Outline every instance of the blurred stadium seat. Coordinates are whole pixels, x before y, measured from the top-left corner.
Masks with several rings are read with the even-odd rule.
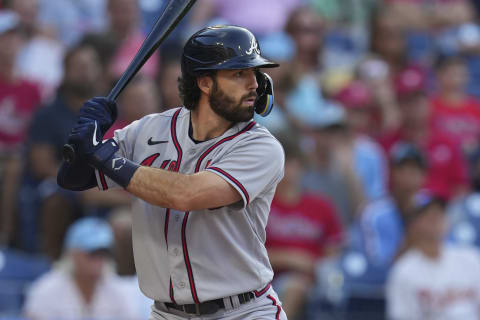
[[[476,248],[480,248],[480,193],[472,193],[459,202],[454,204],[449,210],[450,228],[448,240],[458,244],[469,245],[475,246]]]
[[[24,297],[26,287],[39,276],[50,269],[50,263],[45,258],[31,255],[10,249],[0,249],[0,319],[14,319],[20,313]]]
[[[388,269],[378,267],[370,263],[365,255],[359,250],[350,248],[335,259],[320,264],[317,269],[317,278],[318,284],[312,293],[307,312],[307,320],[354,319],[357,320],[381,320],[385,319],[385,308],[384,285]]]

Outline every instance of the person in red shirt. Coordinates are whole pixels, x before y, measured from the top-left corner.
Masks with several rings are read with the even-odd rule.
[[[267,234],[266,246],[269,253],[270,261],[275,272],[275,276],[272,284],[281,295],[284,309],[290,320],[300,316],[310,291],[314,284],[314,269],[320,259],[330,256],[337,252],[342,243],[342,228],[335,211],[329,201],[316,195],[309,195],[302,191],[300,185],[302,174],[302,157],[298,144],[294,138],[281,136],[279,139],[285,151],[285,172],[284,177],[277,187],[276,193],[272,202],[270,215],[266,230]]]
[[[41,99],[40,90],[38,86],[17,76],[15,72],[15,63],[20,49],[22,45],[22,37],[18,29],[20,21],[18,15],[11,11],[4,10],[0,12],[0,154],[3,155],[9,154],[22,146],[28,126],[35,110],[41,104]]]
[[[119,98],[118,105],[118,118],[112,126],[104,135],[104,139],[112,138],[114,134],[115,130],[122,128],[134,121],[139,119],[148,114],[158,112],[159,98],[157,93],[155,90],[155,84],[153,80],[146,76],[142,75],[138,75],[133,79],[125,89]]]
[[[425,187],[447,198],[459,196],[468,189],[467,163],[465,158],[454,138],[449,132],[439,132],[430,126],[431,109],[425,89],[425,80],[420,73],[410,70],[399,77],[396,86],[396,91],[402,117],[402,122],[400,127],[387,133],[378,140],[387,152],[396,144],[400,142],[408,142],[416,144],[427,157],[428,166],[426,183]]]
[[[432,121],[433,129],[441,133],[451,136],[454,140],[454,142],[462,147],[463,151],[469,154],[478,147],[480,134],[480,101],[466,93],[466,85],[469,77],[467,68],[464,61],[458,57],[452,56],[450,57],[440,57],[436,65],[437,87],[435,92],[430,99],[432,110]]]
[[[24,147],[26,134],[35,110],[40,105],[41,96],[39,87],[19,77],[15,72],[15,63],[23,41],[19,31],[20,18],[14,12],[7,10],[0,10],[0,17],[0,182],[2,191],[0,195],[0,246],[10,243],[13,237],[14,205],[12,201],[15,196],[15,191],[18,184],[22,163],[21,151]]]

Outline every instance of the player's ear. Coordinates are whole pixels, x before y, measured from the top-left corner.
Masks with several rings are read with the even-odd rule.
[[[213,80],[211,76],[205,75],[207,76],[202,76],[197,78],[197,84],[200,90],[204,93],[208,95],[209,95],[212,89],[213,85]]]

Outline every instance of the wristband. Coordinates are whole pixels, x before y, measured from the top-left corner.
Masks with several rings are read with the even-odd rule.
[[[114,139],[109,139],[100,146],[89,158],[89,163],[97,169],[102,171],[105,175],[124,188],[126,188],[135,172],[139,167],[139,165],[123,157],[115,155],[115,152],[119,150],[118,145]]]

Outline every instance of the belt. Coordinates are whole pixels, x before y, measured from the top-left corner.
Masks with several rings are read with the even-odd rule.
[[[225,309],[224,298],[219,298],[219,299],[207,301],[197,304],[188,304],[180,305],[173,303],[163,303],[167,308],[182,311],[189,314],[200,315],[206,315],[215,313],[221,309]],[[237,295],[237,296],[241,305],[253,299],[255,295],[253,292],[248,292]],[[162,302],[156,301],[155,302],[156,305]]]

